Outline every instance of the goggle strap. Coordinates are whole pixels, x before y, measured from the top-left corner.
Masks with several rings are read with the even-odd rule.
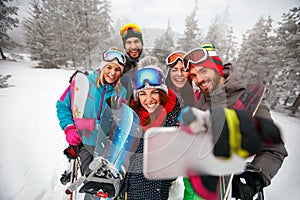
[[[114,61],[112,60],[117,59],[118,63],[124,66],[125,66],[126,59],[124,55],[121,52],[113,50],[109,50],[103,53],[103,60],[109,62]],[[109,55],[109,53],[114,53],[113,55]],[[110,58],[110,59],[108,58],[109,56]],[[123,60],[120,60],[121,59]]]
[[[176,58],[176,60],[169,64],[166,65],[169,67],[174,67],[178,62],[179,61],[183,62],[183,59],[181,57],[177,57],[179,58]]]

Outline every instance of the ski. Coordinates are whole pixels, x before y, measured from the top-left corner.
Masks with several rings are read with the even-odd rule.
[[[78,153],[77,153],[80,147],[80,146],[75,147],[70,145],[71,146],[67,147],[64,151],[64,156],[65,154],[68,159],[68,164],[69,166],[67,170],[65,170],[60,179],[60,181],[62,184],[67,186],[67,190],[66,188],[65,193],[67,195],[67,199],[70,200],[76,200],[77,198],[77,192],[75,187],[73,186],[77,184],[79,175],[80,169],[80,162],[78,157]],[[79,178],[80,180],[82,177]]]

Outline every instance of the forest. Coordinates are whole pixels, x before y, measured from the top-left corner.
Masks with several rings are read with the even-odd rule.
[[[174,37],[171,20],[166,25],[166,29],[161,31],[150,48],[145,49],[146,53],[157,57],[161,62],[163,67],[165,58],[169,53],[175,50],[188,51],[205,43],[213,43],[217,48],[218,52],[224,63],[232,63],[233,67],[241,71],[250,82],[264,82],[267,88],[266,99],[272,109],[279,105],[290,110],[290,115],[294,115],[297,111],[300,103],[300,7],[295,7],[282,14],[280,21],[274,22],[271,16],[260,18],[253,27],[251,27],[244,33],[242,43],[238,44],[230,22],[228,10],[214,17],[205,34],[200,27],[197,17],[198,7],[196,2],[193,11],[185,16],[185,28],[182,35],[178,38]],[[100,62],[99,54],[113,45],[122,49],[122,44],[119,38],[119,31],[124,22],[120,21],[113,22],[111,15],[111,2],[107,0],[71,0],[67,1],[55,0],[30,0],[30,16],[20,23],[17,15],[18,7],[9,5],[10,0],[1,0],[0,5],[0,27],[0,59],[6,60],[5,52],[9,52],[17,47],[30,54],[33,61],[37,61],[40,68],[83,68],[89,71]],[[21,24],[25,27],[25,45],[21,46],[10,38],[8,32]],[[0,74],[0,86],[7,86],[8,77]],[[272,27],[277,22],[276,28]]]

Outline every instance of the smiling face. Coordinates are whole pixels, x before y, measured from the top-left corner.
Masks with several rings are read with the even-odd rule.
[[[139,57],[142,51],[142,43],[140,39],[136,37],[130,37],[132,38],[128,38],[125,43],[125,49],[127,53],[131,58],[135,59]]]
[[[222,86],[225,80],[215,69],[208,68],[200,66],[196,66],[192,68],[190,72],[190,77],[194,82],[201,90],[204,94],[207,94]]]
[[[121,69],[119,65],[115,63],[110,63],[106,65],[103,70],[104,70],[103,74],[105,82],[109,84],[112,84],[119,80],[119,77],[120,79],[122,73]]]
[[[187,81],[188,76],[188,72],[186,72],[183,70],[183,66],[181,61],[178,61],[176,65],[175,66],[170,68],[170,74],[169,72],[170,78],[170,79],[172,83],[175,87],[176,90],[178,90],[182,88],[185,84]]]
[[[159,90],[154,88],[149,88],[139,92],[138,94],[138,98],[141,104],[149,113],[153,113],[160,104],[161,102],[160,93],[159,95]]]

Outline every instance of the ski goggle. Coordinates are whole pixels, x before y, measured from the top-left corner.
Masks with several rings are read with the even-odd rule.
[[[103,53],[103,60],[109,62],[114,61],[112,60],[117,59],[118,63],[121,65],[125,66],[126,59],[124,55],[124,54],[121,53],[121,52],[114,50],[109,50]]]
[[[172,67],[176,65],[176,63],[180,60],[182,62],[183,62],[183,58],[185,54],[185,53],[181,51],[177,51],[172,53],[168,56],[167,56],[166,60],[166,64],[168,67]]]
[[[203,62],[208,59],[209,59],[208,53],[206,49],[202,48],[198,48],[194,49],[185,54],[185,56],[183,58],[183,67],[184,71],[188,72],[191,64],[199,64]]]
[[[139,70],[134,74],[132,85],[133,84],[134,89],[136,89],[137,90],[142,88],[145,87],[146,82],[151,86],[157,86],[163,84],[165,84],[165,77],[162,72],[153,68],[143,68]]]

